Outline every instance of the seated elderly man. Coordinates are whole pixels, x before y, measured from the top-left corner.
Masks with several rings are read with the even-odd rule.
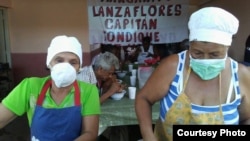
[[[108,52],[105,52],[96,57],[94,63],[93,61],[92,65],[83,67],[77,77],[78,80],[88,82],[94,84],[96,84],[99,89],[100,98],[100,102],[101,104],[106,100],[112,95],[117,92],[118,92],[122,91],[125,87],[125,85],[124,84],[120,84],[117,80],[116,75],[114,75],[115,71],[115,70],[119,69],[119,61],[117,57],[112,53]],[[127,136],[128,138],[128,134],[126,126],[122,126],[120,127],[111,127],[106,130],[101,137],[107,138],[111,141],[115,140],[113,141],[121,140],[122,137],[122,141],[128,141]]]
[[[117,92],[118,92],[122,91],[125,87],[125,85],[121,84],[117,81],[116,77],[114,74],[116,69],[119,69],[119,61],[117,57],[113,54],[109,52],[105,52],[105,53],[99,55],[95,60],[92,65],[83,67],[77,77],[78,80],[88,82],[92,84],[96,84],[99,89],[100,98],[100,102],[101,104],[112,95]]]

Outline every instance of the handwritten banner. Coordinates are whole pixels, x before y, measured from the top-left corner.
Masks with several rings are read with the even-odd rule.
[[[170,3],[172,4],[166,3],[170,0],[165,0],[166,5],[163,1],[158,0],[157,2],[152,0],[148,2],[144,2],[133,0],[122,1],[116,0],[113,1],[111,0],[108,1],[98,0],[93,1],[89,0],[88,10],[89,22],[90,44],[102,43],[109,44],[129,45],[136,44],[140,44],[142,37],[146,36],[150,36],[153,44],[170,43],[179,42],[188,37],[188,33],[187,24],[189,16],[189,6],[186,4]]]

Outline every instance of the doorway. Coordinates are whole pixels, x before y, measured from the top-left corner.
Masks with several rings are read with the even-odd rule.
[[[11,69],[11,60],[9,43],[8,30],[8,25],[7,20],[8,22],[7,15],[7,9],[5,8],[0,7],[0,100],[7,95],[12,88],[13,86],[13,81]]]
[[[6,8],[0,7],[0,63],[8,63],[10,68],[11,66],[11,58],[10,54],[9,39],[8,27],[7,10]]]

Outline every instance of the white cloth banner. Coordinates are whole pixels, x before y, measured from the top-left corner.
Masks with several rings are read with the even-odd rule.
[[[189,6],[186,4],[163,4],[161,3],[157,4],[154,2],[149,3],[141,4],[136,1],[130,3],[122,4],[117,2],[118,0],[114,2],[108,2],[106,1],[102,3],[102,0],[94,0],[96,1],[89,0],[88,7],[90,44],[103,43],[107,44],[128,45],[140,44],[143,36],[150,36],[153,44],[170,43],[180,42],[184,39],[188,38],[188,30],[187,26],[189,15]]]

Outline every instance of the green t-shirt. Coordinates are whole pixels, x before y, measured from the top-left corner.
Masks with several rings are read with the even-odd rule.
[[[38,97],[44,85],[47,80],[51,79],[49,76],[48,77],[40,78],[36,77],[26,78],[10,92],[7,97],[3,99],[2,104],[10,110],[16,114],[20,116],[27,112],[28,119],[29,121],[29,125],[31,125],[33,115]],[[100,113],[100,105],[98,91],[97,87],[94,85],[89,83],[78,81],[79,89],[80,89],[81,103],[81,112],[82,116],[95,115],[99,115]],[[50,90],[47,90],[45,98],[42,106],[46,108],[62,108],[74,106],[74,91],[75,91],[74,87],[73,87],[70,92],[64,99],[61,103],[60,105],[57,105],[52,98],[50,94]]]

